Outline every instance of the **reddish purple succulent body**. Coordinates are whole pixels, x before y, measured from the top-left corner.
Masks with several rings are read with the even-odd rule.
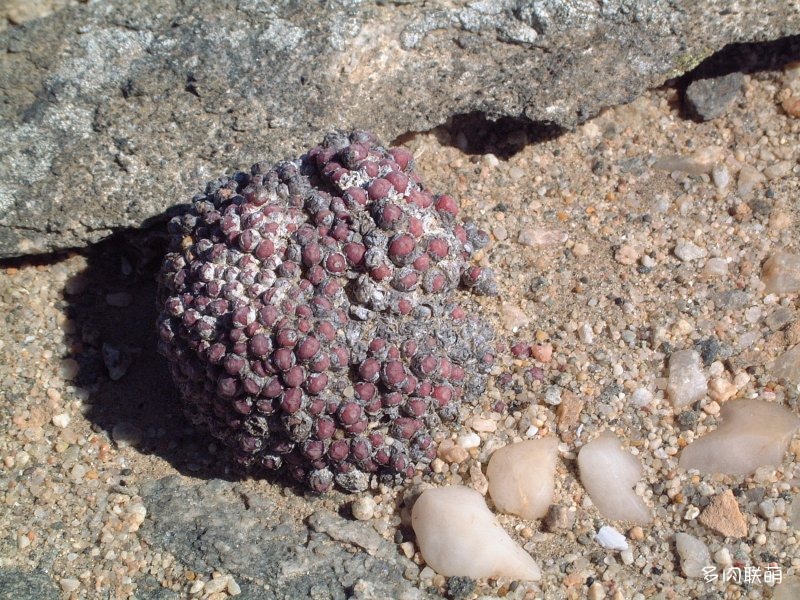
[[[455,199],[430,194],[419,181],[410,152],[402,148],[385,149],[371,134],[358,132],[331,135],[301,158],[269,168],[259,163],[246,172],[210,183],[186,212],[170,221],[171,246],[163,264],[160,285],[159,350],[167,357],[189,418],[234,449],[237,462],[246,468],[282,470],[321,493],[336,484],[349,491],[364,490],[371,476],[406,477],[436,457],[432,434],[441,424],[458,419],[459,403],[474,401],[482,392],[493,357],[491,328],[477,317],[473,307],[456,304],[454,291],[459,285],[481,294],[496,293],[491,272],[467,263],[473,251],[487,242],[486,233],[458,219]]]

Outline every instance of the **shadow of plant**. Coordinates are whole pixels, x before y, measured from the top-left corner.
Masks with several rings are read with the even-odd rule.
[[[139,452],[163,457],[182,474],[205,478],[237,478],[229,469],[224,449],[218,447],[211,436],[193,427],[182,414],[179,394],[172,382],[165,360],[157,353],[155,323],[157,315],[156,297],[158,268],[165,246],[165,237],[154,231],[123,232],[86,250],[87,268],[67,283],[64,296],[68,303],[67,312],[77,325],[70,353],[80,367],[73,383],[88,394],[89,409],[86,414],[96,430],[104,430],[112,441],[133,444]]]

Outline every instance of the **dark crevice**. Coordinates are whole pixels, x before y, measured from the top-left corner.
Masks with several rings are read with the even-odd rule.
[[[550,122],[532,122],[522,117],[502,117],[493,121],[485,112],[477,111],[452,115],[445,123],[431,130],[442,144],[460,149],[468,155],[493,154],[503,160],[509,159],[529,145],[550,141],[568,130]],[[734,72],[749,73],[779,69],[790,62],[800,60],[800,34],[769,41],[729,44],[700,63],[697,67],[681,76],[667,81],[664,85],[677,88],[681,95],[692,81],[723,76]],[[396,137],[390,145],[405,145],[420,132],[409,132]]]
[[[687,88],[695,81],[716,79],[736,73],[749,74],[765,71],[774,71],[780,69],[789,62],[800,60],[800,34],[771,41],[729,44],[704,60],[692,70],[677,78],[666,82],[666,86],[673,87],[679,92],[678,96],[681,102],[675,106],[685,118],[702,121],[686,100]]]
[[[692,70],[670,82],[681,90],[688,86],[692,81],[723,76],[734,72],[749,73],[770,70],[776,70],[793,61],[800,60],[800,35],[794,35],[770,41],[729,44],[704,60]]]
[[[452,115],[445,124],[431,130],[442,144],[458,148],[470,155],[478,155],[493,154],[503,160],[509,159],[529,145],[548,141],[557,138],[567,130],[552,123],[540,122],[532,122],[523,118],[507,117],[492,120],[483,111]],[[417,132],[411,132],[400,136],[393,141],[391,145],[404,145],[415,136]]]

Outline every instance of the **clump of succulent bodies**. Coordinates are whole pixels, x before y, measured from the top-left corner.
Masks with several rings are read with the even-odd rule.
[[[491,271],[469,264],[469,257],[489,240],[473,223],[459,221],[457,201],[447,195],[432,195],[419,180],[410,151],[402,148],[386,149],[369,133],[357,131],[348,135],[335,133],[300,158],[269,167],[259,162],[244,172],[209,183],[204,193],[195,196],[189,209],[170,221],[171,245],[160,274],[159,351],[167,358],[188,418],[234,449],[237,464],[248,469],[283,470],[319,493],[336,484],[349,491],[364,490],[373,474],[387,478],[407,477],[436,457],[432,434],[442,423],[458,420],[460,403],[473,401],[484,391],[486,374],[493,360],[492,329],[478,318],[474,306],[457,304],[454,292],[459,285],[480,294],[497,293]]]

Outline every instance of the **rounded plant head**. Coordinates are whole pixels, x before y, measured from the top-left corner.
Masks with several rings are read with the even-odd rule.
[[[461,402],[474,402],[483,391],[493,356],[491,327],[480,319],[473,305],[456,302],[457,287],[481,294],[495,294],[497,287],[490,270],[470,264],[470,255],[489,240],[473,223],[459,221],[457,201],[450,196],[432,194],[419,182],[411,152],[402,148],[387,149],[367,131],[347,133],[332,133],[301,157],[269,168],[263,163],[208,184],[185,212],[170,221],[171,244],[160,275],[159,347],[181,392],[187,417],[232,448],[236,464],[244,469],[281,471],[321,493],[336,485],[353,492],[365,489],[373,476],[391,479],[408,477],[435,458],[432,432],[458,417]]]

